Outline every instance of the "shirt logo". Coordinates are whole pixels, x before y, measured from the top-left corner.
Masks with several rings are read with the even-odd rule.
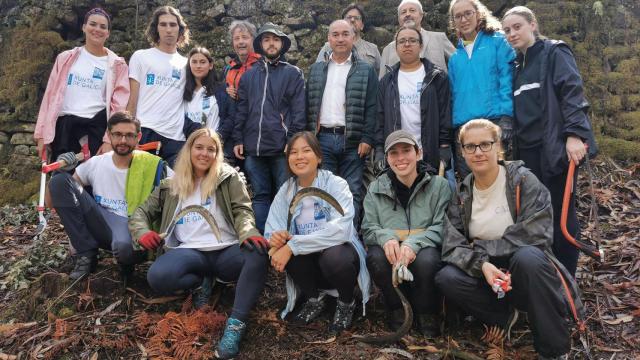
[[[94,67],[92,78],[95,79],[102,80],[104,76],[105,72],[105,70],[97,67]]]
[[[73,74],[70,73],[68,76],[67,83],[67,85],[71,85],[73,80]]]
[[[202,106],[203,110],[206,110],[210,108],[210,97],[206,97],[202,99],[204,100],[203,101]]]
[[[153,74],[147,74],[146,79],[146,85],[153,85],[155,81],[155,75]]]
[[[173,68],[172,71],[172,78],[177,79],[179,80],[181,77],[181,70],[178,68]]]
[[[418,81],[416,84],[417,89],[416,90],[417,93],[420,93],[421,91],[422,86],[423,82],[422,81]]]

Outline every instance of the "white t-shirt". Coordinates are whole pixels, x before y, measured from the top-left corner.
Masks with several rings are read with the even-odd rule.
[[[472,54],[475,42],[475,41],[468,44],[464,45],[465,50],[467,53],[469,59],[471,59]]]
[[[107,56],[98,57],[91,54],[82,46],[79,57],[71,67],[67,77],[64,98],[61,110],[59,115],[72,115],[84,118],[92,118],[100,111],[106,108],[106,72],[108,67]]]
[[[118,216],[127,217],[127,202],[125,196],[125,189],[128,169],[120,169],[116,167],[113,161],[113,151],[93,157],[78,166],[75,173],[80,179],[83,184],[92,186],[94,198],[97,204]]]
[[[472,213],[469,228],[469,235],[472,240],[496,240],[501,239],[504,232],[507,227],[514,224],[506,197],[506,171],[503,166],[499,166],[499,173],[493,184],[488,188],[484,190],[478,190],[474,184],[473,193]]]
[[[190,196],[183,200],[176,210],[177,213],[183,208],[192,205],[201,205],[208,209],[213,216],[220,229],[221,239],[216,238],[210,226],[202,215],[194,212],[189,213],[179,220],[176,224],[174,233],[180,244],[177,248],[191,248],[203,251],[208,251],[219,250],[238,243],[238,237],[233,227],[226,221],[221,208],[217,203],[215,196],[207,198],[203,205],[201,198],[201,191],[199,183],[197,187]]]
[[[321,126],[328,127],[332,127],[345,126],[346,102],[346,85],[348,74],[352,65],[351,55],[344,63],[338,63],[333,60],[333,53],[329,60],[327,77],[321,105],[319,120]]]
[[[156,47],[137,51],[131,56],[129,68],[129,77],[137,81],[140,86],[136,112],[136,116],[144,127],[148,128],[165,137],[175,140],[185,140],[183,129],[185,112],[183,102],[183,94],[186,82],[186,70],[187,58],[177,53],[170,54],[160,51]]]
[[[301,213],[295,218],[296,230],[296,235],[307,235],[325,228],[327,223],[327,219],[326,210],[322,208],[318,202],[312,197],[306,197],[302,199],[302,206]]]
[[[423,64],[420,68],[412,72],[407,72],[400,70],[398,76],[398,85],[400,104],[401,124],[401,128],[411,133],[416,139],[421,148],[421,118],[420,99],[422,86],[426,73]]]
[[[217,130],[220,122],[218,105],[215,96],[206,96],[206,89],[203,87],[194,92],[192,100],[185,104],[186,115],[191,120],[217,132]],[[203,114],[206,114],[206,120],[203,124]]]

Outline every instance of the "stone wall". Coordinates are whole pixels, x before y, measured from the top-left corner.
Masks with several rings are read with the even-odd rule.
[[[326,38],[329,23],[339,15],[340,11],[350,1],[296,0],[187,0],[165,1],[122,0],[56,0],[48,1],[26,0],[0,0],[0,22],[5,25],[0,30],[0,163],[0,186],[11,190],[9,195],[4,191],[0,192],[0,204],[6,201],[21,201],[36,188],[38,162],[32,137],[37,112],[55,56],[59,52],[82,44],[83,38],[80,29],[84,13],[97,3],[113,15],[113,28],[106,46],[128,59],[136,49],[148,47],[143,33],[147,22],[155,8],[160,5],[170,4],[180,9],[193,33],[191,45],[199,44],[210,48],[216,57],[216,69],[220,69],[233,52],[225,29],[233,19],[246,19],[257,25],[270,21],[283,25],[293,44],[288,59],[306,72]],[[572,46],[586,84],[587,95],[592,105],[590,113],[598,138],[604,152],[620,159],[640,160],[640,24],[640,4],[634,0],[525,1],[519,0],[488,0],[484,3],[498,15],[514,5],[526,4],[538,14],[543,33],[550,37],[565,40]],[[366,39],[379,45],[380,51],[390,40],[397,24],[396,11],[398,0],[361,0],[367,12]],[[447,32],[454,42],[454,36],[447,28],[448,0],[421,0],[426,14],[423,23],[424,28]]]

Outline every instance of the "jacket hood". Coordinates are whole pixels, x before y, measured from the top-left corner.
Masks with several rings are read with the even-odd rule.
[[[282,48],[279,55],[285,54],[289,49],[291,45],[291,41],[285,33],[277,26],[270,22],[266,22],[260,29],[253,42],[255,52],[261,55],[265,55],[262,48],[261,43],[262,38],[265,33],[270,33],[275,35],[279,37],[282,41]]]
[[[425,72],[428,75],[435,71],[440,71],[438,68],[437,70],[435,66],[432,62],[425,58],[420,58],[420,60],[424,66]],[[387,71],[393,74],[389,76],[391,76],[395,79],[397,79],[400,68],[400,64],[399,62],[392,66],[386,65]]]
[[[371,185],[371,191],[374,193],[384,194],[391,197],[395,197],[392,181],[387,172],[393,171],[390,169],[388,169],[375,180]],[[433,176],[428,172],[424,172],[424,177],[415,185],[414,192],[415,192],[430,182]]]

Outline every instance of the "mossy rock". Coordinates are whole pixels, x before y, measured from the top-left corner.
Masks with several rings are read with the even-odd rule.
[[[596,137],[596,140],[601,151],[601,152],[619,160],[640,161],[640,143],[632,141],[630,141],[603,136]]]

